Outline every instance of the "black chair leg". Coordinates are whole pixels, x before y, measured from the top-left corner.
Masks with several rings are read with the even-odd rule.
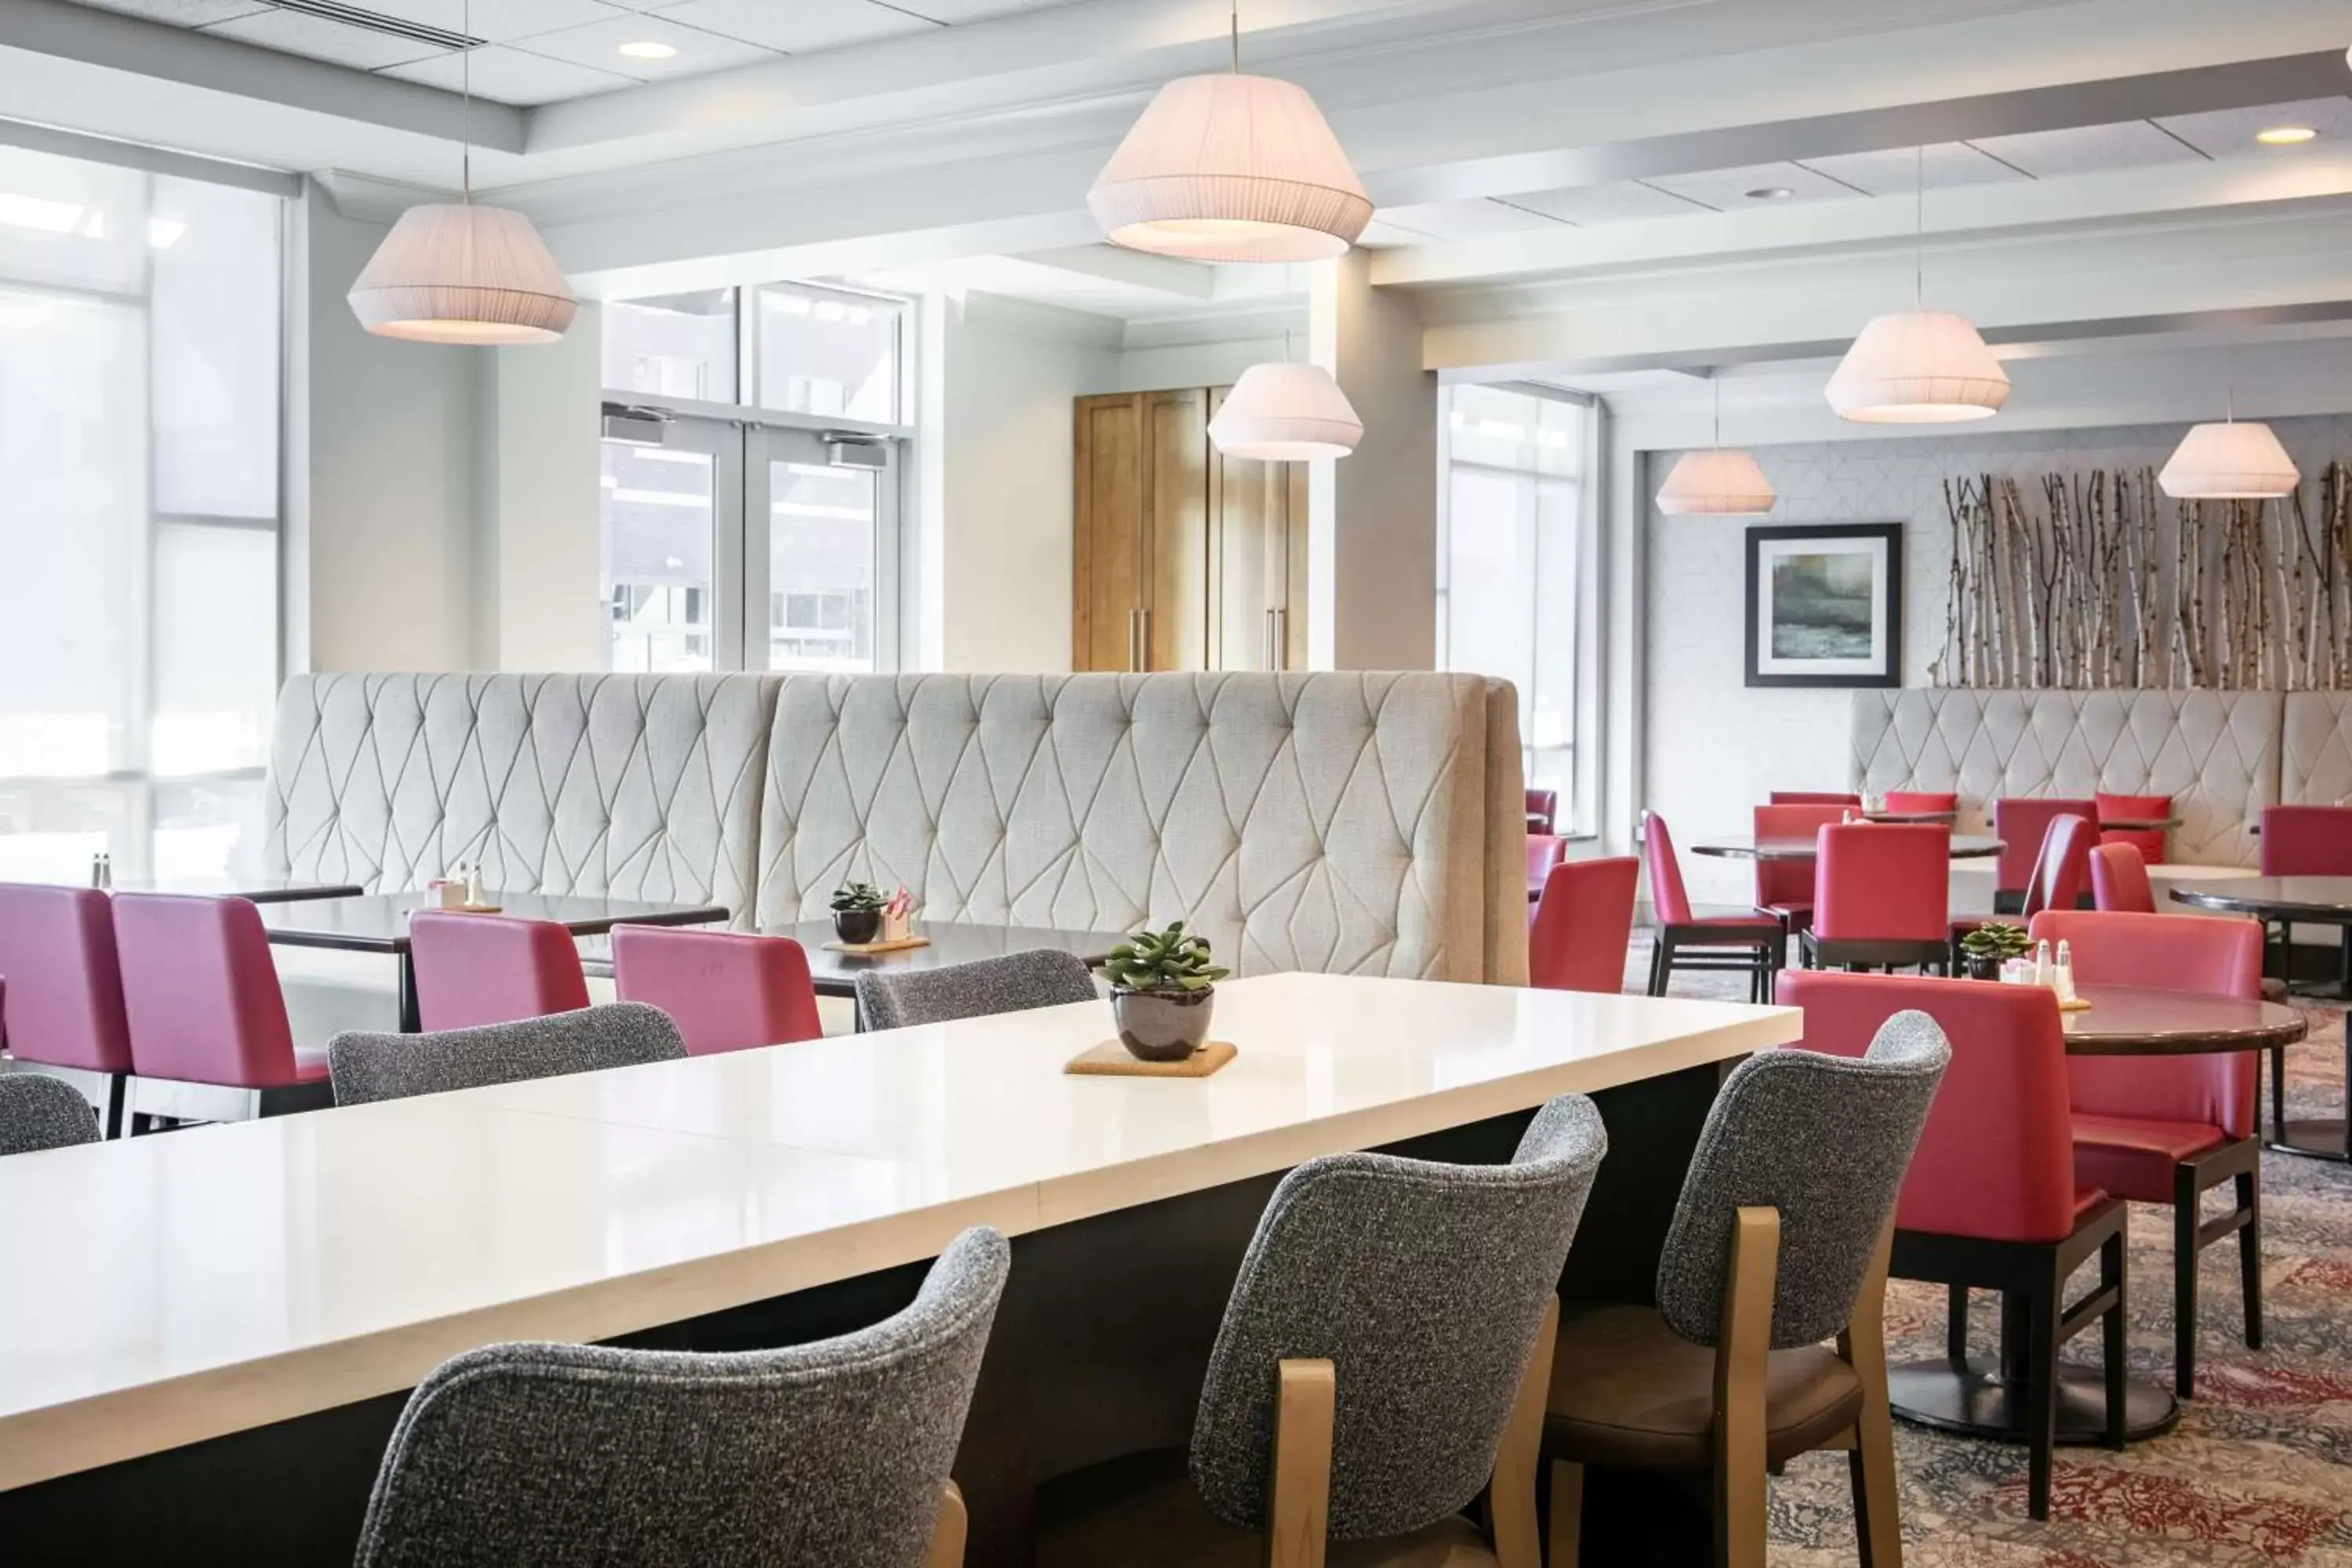
[[[2272,1107],[2272,1137],[2274,1142],[2284,1142],[2287,1137],[2286,1114],[2284,1101],[2285,1047],[2273,1047],[2269,1052],[2271,1103]]]
[[[1672,963],[1672,945],[1670,940],[1661,931],[1655,942],[1653,953],[1648,994],[1654,996],[1664,996],[1667,993],[1667,985],[1670,979]]]
[[[1948,1287],[1947,1361],[1956,1373],[1965,1371],[1968,1361],[1969,1306],[1969,1287],[1954,1284]]]
[[[2239,1209],[2248,1216],[2239,1234],[2239,1242],[2245,1342],[2249,1349],[2262,1349],[2263,1330],[2262,1295],[2260,1195],[2258,1172],[2245,1172],[2235,1175],[2235,1194]]]
[[[2056,1344],[2063,1281],[2056,1280],[2053,1264],[2051,1279],[2039,1281],[2028,1293],[2025,1304],[2027,1409],[2026,1433],[2029,1448],[2029,1516],[2036,1521],[2049,1519],[2057,1412]]]
[[[2102,1243],[2100,1259],[2101,1288],[2115,1291],[2115,1302],[2103,1316],[2103,1373],[2105,1405],[2105,1447],[2119,1452],[2126,1446],[2127,1360],[2126,1343],[2127,1252],[2125,1235],[2119,1232]]]
[[[2201,1205],[2193,1165],[2176,1164],[2174,1193],[2175,1240],[2176,1396],[2183,1400],[2193,1398],[2197,1324],[2197,1289],[2199,1268],[2199,1235]]]

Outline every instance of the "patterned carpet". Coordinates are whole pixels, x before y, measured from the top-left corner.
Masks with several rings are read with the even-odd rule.
[[[2095,1447],[2059,1449],[2051,1521],[2038,1524],[2026,1518],[2024,1448],[1965,1440],[1896,1423],[1906,1563],[1916,1568],[2164,1568],[2191,1564],[2282,1564],[2352,1568],[2352,1172],[2341,1164],[2266,1153],[2263,1169],[2266,1349],[2250,1352],[2242,1343],[2234,1241],[2207,1250],[2202,1266],[2199,1392],[2174,1432],[2114,1454]],[[1855,1562],[1845,1455],[1822,1452],[1797,1459],[1771,1489],[1775,1568],[1822,1568]],[[2170,1213],[2135,1206],[2130,1218],[2134,1371],[2171,1386]],[[2337,1116],[2344,1102],[2342,1007],[2309,1005],[2314,1035],[2289,1053],[2290,1113]],[[1941,1355],[1944,1311],[1940,1289],[1895,1282],[1889,1286],[1888,1351],[1894,1362]],[[1739,976],[1677,976],[1676,994],[1741,995]],[[1972,1344],[1988,1359],[1997,1345],[1992,1301],[1978,1302]],[[1646,975],[1647,947],[1638,937],[1629,962],[1629,990]],[[2066,1359],[2096,1367],[2097,1334],[2087,1332]]]

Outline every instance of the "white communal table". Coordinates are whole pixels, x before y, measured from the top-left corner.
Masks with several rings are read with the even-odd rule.
[[[244,1562],[349,1559],[373,1468],[404,1392],[447,1355],[499,1339],[617,1340],[713,1350],[789,1342],[877,1319],[909,1299],[923,1265],[961,1227],[988,1223],[1015,1237],[1013,1272],[958,1473],[971,1499],[974,1563],[1024,1560],[1034,1484],[1149,1438],[1181,1442],[1234,1267],[1278,1173],[1322,1153],[1397,1144],[1438,1157],[1505,1158],[1531,1109],[1568,1090],[1600,1094],[1613,1143],[1567,1278],[1599,1295],[1646,1295],[1666,1216],[1722,1063],[1798,1037],[1792,1009],[1296,973],[1222,984],[1213,1034],[1241,1047],[1236,1062],[1206,1081],[1067,1077],[1062,1063],[1110,1033],[1107,1005],[1082,1005],[184,1131],[0,1161],[0,1541],[11,1563],[104,1558],[111,1520],[133,1545],[169,1520],[176,1551],[217,1533]]]

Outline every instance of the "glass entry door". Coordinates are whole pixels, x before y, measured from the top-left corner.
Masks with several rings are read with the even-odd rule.
[[[897,444],[886,441],[838,448],[811,431],[759,426],[744,432],[744,668],[785,671],[865,672],[893,668],[899,630],[896,623],[898,537]]]
[[[725,653],[740,635],[731,594],[736,572],[725,545],[736,534],[733,521],[740,493],[738,434],[732,426],[712,421],[679,420],[666,425],[658,447],[607,439],[602,444],[600,589],[606,611],[610,668],[616,671],[645,673],[697,672],[726,668]]]

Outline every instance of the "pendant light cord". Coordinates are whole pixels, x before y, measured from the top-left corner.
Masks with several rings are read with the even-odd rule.
[[[461,11],[461,31],[466,38],[461,49],[461,174],[463,202],[469,206],[471,199],[470,166],[471,163],[470,134],[470,60],[473,40],[470,29],[470,0],[464,0]]]
[[[1231,68],[1233,74],[1240,75],[1238,38],[1238,0],[1232,0],[1230,17]]]
[[[1917,148],[1915,179],[1915,310],[1924,310],[1924,210],[1925,194],[1924,143]]]
[[[1721,450],[1721,404],[1720,381],[1721,366],[1709,372],[1713,398],[1713,449]]]

